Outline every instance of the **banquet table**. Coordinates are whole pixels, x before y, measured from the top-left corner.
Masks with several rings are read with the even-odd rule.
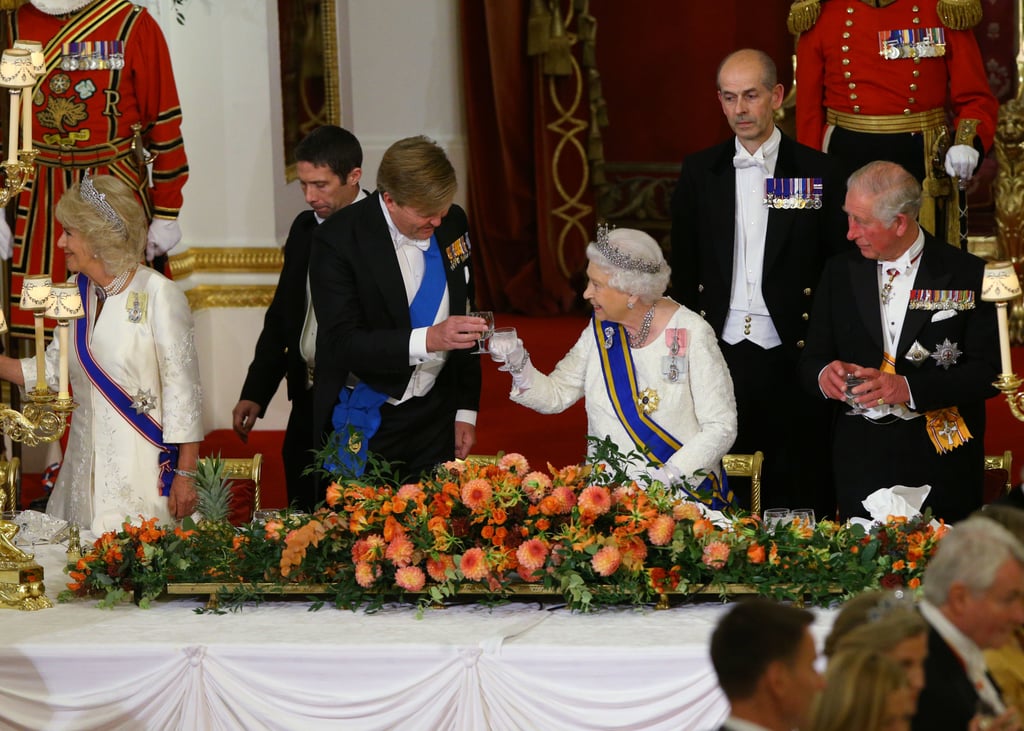
[[[206,598],[162,599],[145,610],[127,604],[103,611],[90,600],[59,604],[54,600],[64,585],[61,546],[37,546],[37,558],[45,567],[48,596],[56,602],[50,610],[0,612],[0,729],[422,729],[426,730],[601,729],[716,729],[729,707],[716,683],[707,650],[709,635],[728,606],[709,601],[665,610],[620,608],[573,614],[555,604],[517,602],[493,607],[471,604],[426,611],[419,619],[414,607],[393,603],[374,613],[324,608],[314,612],[308,599],[270,601],[221,615],[195,613]],[[831,624],[833,611],[817,610],[812,630],[820,643]]]

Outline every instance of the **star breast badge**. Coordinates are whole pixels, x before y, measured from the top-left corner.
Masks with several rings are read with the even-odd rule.
[[[156,405],[156,400],[153,394],[148,390],[140,390],[136,394],[132,396],[132,400],[131,407],[139,414],[145,414],[153,410]]]
[[[962,353],[958,348],[958,343],[952,343],[947,337],[944,342],[935,346],[935,350],[930,356],[936,360],[937,364],[948,370],[950,366],[955,365]]]

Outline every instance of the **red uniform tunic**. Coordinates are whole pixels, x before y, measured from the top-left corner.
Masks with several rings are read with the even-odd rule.
[[[12,38],[42,42],[48,72],[35,86],[32,107],[33,145],[39,152],[35,180],[18,198],[12,263],[12,334],[24,336],[32,333],[32,318],[16,308],[23,275],[52,272],[56,282],[65,279],[64,256],[54,245],[61,232],[52,212],[63,191],[77,181],[84,170],[114,175],[137,191],[149,217],[176,219],[182,203],[182,189],[188,177],[188,166],[180,130],[181,112],[168,49],[159,25],[146,10],[124,0],[96,0],[66,19],[43,13],[28,3],[14,13]],[[140,124],[144,147],[157,155],[152,166],[152,188],[145,169],[139,170],[131,153],[132,124]]]
[[[890,115],[901,116],[945,108],[947,100],[954,113],[954,127],[963,119],[979,120],[976,133],[986,151],[991,146],[995,132],[998,103],[991,93],[978,46],[972,31],[944,28],[937,12],[935,0],[899,0],[883,8],[872,7],[856,0],[827,0],[821,4],[821,14],[816,24],[800,36],[797,49],[797,135],[799,142],[821,150],[826,126],[826,108],[853,115]],[[942,28],[945,38],[945,56],[887,60],[879,54],[879,31]]]

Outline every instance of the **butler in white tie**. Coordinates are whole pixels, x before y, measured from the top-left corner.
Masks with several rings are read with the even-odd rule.
[[[686,157],[671,204],[673,292],[678,301],[701,314],[714,328],[732,374],[737,402],[739,431],[732,453],[765,452],[763,502],[765,506],[814,508],[824,515],[834,512],[828,481],[827,442],[829,411],[802,394],[796,378],[796,362],[804,345],[813,297],[825,258],[847,247],[842,209],[844,173],[833,160],[784,136],[773,121],[784,94],[773,61],[760,51],[744,49],[727,56],[718,69],[718,100],[736,137]],[[745,489],[734,479],[732,486],[742,503]]]

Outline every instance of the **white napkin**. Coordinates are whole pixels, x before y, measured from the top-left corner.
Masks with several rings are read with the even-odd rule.
[[[911,518],[920,515],[921,507],[931,491],[931,485],[923,485],[919,487],[913,487],[901,485],[895,485],[890,488],[883,488],[875,491],[861,502],[871,517],[871,520],[860,518],[851,518],[849,523],[862,525],[867,531],[874,523],[884,523],[889,515]]]

